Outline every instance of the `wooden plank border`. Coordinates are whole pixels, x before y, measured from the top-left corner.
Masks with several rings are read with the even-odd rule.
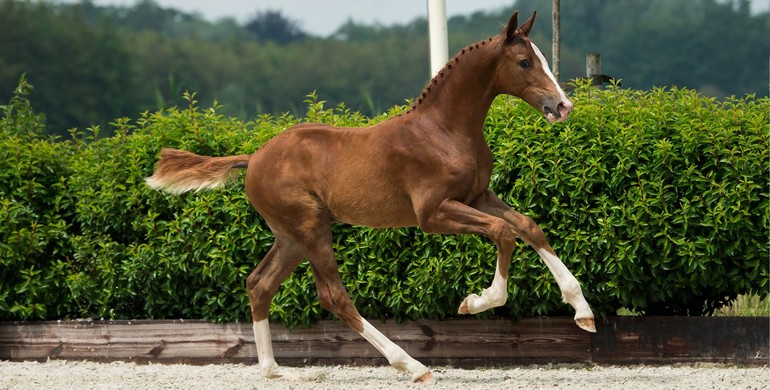
[[[770,363],[770,317],[612,317],[599,322],[597,334],[589,334],[576,327],[571,318],[549,318],[527,319],[514,323],[507,320],[456,319],[444,321],[373,322],[379,329],[414,357],[429,365],[445,365],[461,367],[500,366],[552,363],[655,364],[708,362],[763,366]],[[237,323],[214,324],[200,321],[171,320],[167,321],[78,321],[0,322],[0,359],[13,361],[58,359],[201,364],[232,363],[256,364],[256,352],[251,324]],[[319,364],[384,365],[388,362],[362,338],[338,321],[323,321],[310,328],[287,329],[277,325],[271,326],[274,352],[279,363],[289,365]]]
[[[770,317],[614,317],[603,321],[600,331],[592,338],[592,360],[597,363],[608,364],[660,364],[706,362],[764,366],[770,364]]]

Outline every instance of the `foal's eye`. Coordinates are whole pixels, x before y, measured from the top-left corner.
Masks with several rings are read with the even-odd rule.
[[[522,60],[519,62],[519,66],[524,69],[528,68],[532,65],[531,64],[528,60]]]

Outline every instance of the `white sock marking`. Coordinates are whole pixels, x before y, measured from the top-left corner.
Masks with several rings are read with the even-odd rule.
[[[496,307],[504,305],[507,300],[507,280],[499,271],[499,267],[496,267],[494,278],[489,288],[483,290],[481,296],[474,294],[469,295],[464,301],[469,314],[474,314]]]
[[[496,267],[494,278],[489,288],[482,293],[482,297],[486,297],[490,308],[504,305],[507,300],[507,279],[500,272],[498,267]]]
[[[391,365],[398,370],[409,372],[413,381],[421,377],[425,374],[429,372],[428,368],[416,360],[411,357],[401,348],[386,337],[367,321],[362,318],[363,330],[360,334],[385,356]]]
[[[576,318],[594,318],[593,314],[587,302],[584,297],[579,283],[577,280],[557,256],[543,249],[538,249],[537,252],[542,258],[553,275],[562,293],[564,301],[572,306],[576,311]]]
[[[267,319],[264,320],[253,322],[253,329],[260,368],[262,376],[269,378],[280,376],[278,372],[278,366],[274,359],[269,324]]]

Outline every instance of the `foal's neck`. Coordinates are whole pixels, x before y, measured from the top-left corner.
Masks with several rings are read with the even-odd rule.
[[[438,72],[425,88],[406,115],[420,116],[423,120],[427,119],[443,130],[455,133],[463,133],[482,134],[484,120],[495,97],[498,93],[494,83],[496,61],[500,43],[499,39],[491,38],[474,44],[463,49],[448,62],[442,70]]]

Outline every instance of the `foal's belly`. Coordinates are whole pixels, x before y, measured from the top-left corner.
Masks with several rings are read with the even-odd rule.
[[[341,189],[345,193],[337,193],[324,200],[334,220],[344,223],[359,226],[366,226],[375,228],[398,227],[417,226],[417,218],[414,212],[411,201],[408,197],[388,191],[383,191],[383,188],[371,187],[362,184]]]

